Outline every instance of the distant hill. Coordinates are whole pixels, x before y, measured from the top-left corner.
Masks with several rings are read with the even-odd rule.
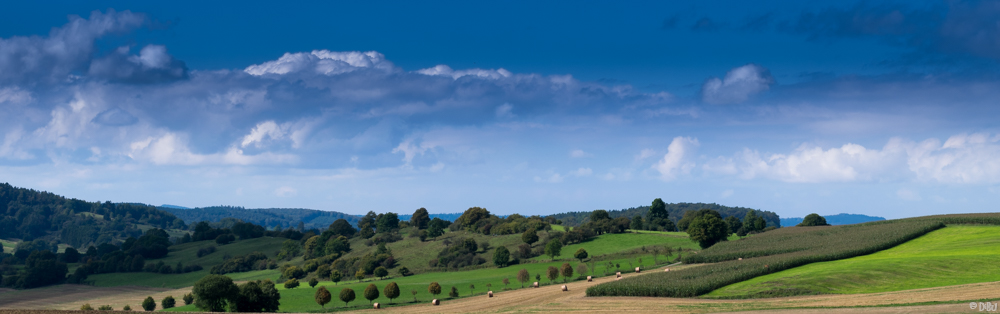
[[[143,228],[155,227],[166,229],[185,229],[186,225],[182,220],[168,212],[162,211],[153,206],[133,203],[91,202],[68,198],[48,192],[16,187],[4,182],[0,187],[0,238],[9,239],[33,240],[38,239],[56,243],[65,243],[76,248],[83,248],[88,245],[106,243],[123,240],[130,236],[140,237]]]
[[[462,215],[462,213],[457,213],[437,214],[431,213],[429,215],[430,219],[439,218],[443,220],[450,221],[454,222],[456,219]],[[400,214],[398,218],[402,221],[409,221],[413,214]],[[503,218],[507,216],[498,215],[496,216]]]
[[[724,218],[731,216],[736,216],[742,220],[750,210],[755,209],[740,207],[732,207],[711,203],[669,203],[665,205],[670,219],[676,223],[683,217],[684,212],[691,210],[710,209],[718,211]],[[586,222],[589,218],[591,211],[583,212],[570,212],[551,215],[548,216],[562,221],[564,226],[578,226]],[[637,215],[645,217],[650,206],[642,206],[618,210],[607,210],[611,218],[623,217],[632,218]],[[767,211],[757,210],[763,217],[769,226],[781,227],[784,223],[775,212]]]
[[[282,228],[297,227],[300,221],[304,223],[304,229],[325,229],[337,219],[345,219],[356,227],[361,216],[347,214],[339,212],[297,208],[266,208],[250,209],[233,206],[219,206],[192,208],[165,205],[158,208],[164,211],[170,212],[189,224],[201,221],[218,222],[225,218],[235,218],[247,222],[263,226],[269,229],[279,226]]]
[[[862,215],[863,214],[852,214],[840,213],[842,214],[823,216],[827,221],[828,224],[833,225],[839,225],[854,224],[872,221],[876,221],[887,220],[883,217]],[[792,218],[782,218],[781,221],[782,226],[795,226],[803,221],[803,217],[794,217]]]

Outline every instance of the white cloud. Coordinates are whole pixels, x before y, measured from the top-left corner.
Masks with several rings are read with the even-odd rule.
[[[635,160],[637,161],[641,161],[646,159],[647,158],[657,155],[656,151],[651,149],[642,149],[639,154],[635,156]]]
[[[384,55],[375,51],[362,52],[356,51],[341,52],[325,50],[315,50],[309,53],[286,53],[277,60],[249,66],[244,71],[249,74],[259,76],[270,74],[277,75],[284,75],[292,73],[309,73],[325,75],[334,75],[351,72],[365,68],[381,70],[387,72],[393,71],[395,67],[392,63],[385,59]]]
[[[509,103],[505,103],[495,109],[495,113],[496,117],[501,119],[506,118],[512,118],[516,116],[512,113],[513,106]]]
[[[546,177],[535,176],[534,179],[535,182],[556,183],[559,183],[563,181],[564,177],[557,173],[554,173]]]
[[[757,151],[744,150],[740,155],[742,177],[749,178],[760,176],[788,182],[845,182],[859,180],[870,180],[884,177],[878,175],[890,170],[895,161],[901,161],[899,151],[891,147],[881,150],[871,150],[856,144],[846,144],[841,147],[828,149],[803,145],[790,154],[772,154],[763,159]]]
[[[712,104],[731,104],[744,102],[751,96],[769,89],[775,82],[769,71],[765,68],[754,64],[747,64],[730,70],[723,79],[716,78],[712,78],[706,81],[702,87],[702,101]]]
[[[593,174],[593,172],[591,168],[577,168],[579,169],[570,172],[570,174],[578,177],[582,177],[589,176]]]
[[[929,139],[919,143],[899,143],[906,150],[908,155],[907,162],[910,170],[915,173],[918,179],[926,181],[934,181],[950,183],[995,183],[1000,182],[1000,135],[991,136],[985,133],[961,134],[950,137],[943,145],[937,139]]]
[[[294,196],[297,194],[297,190],[291,187],[285,186],[283,186],[278,188],[274,191],[274,195],[280,197],[285,197]]]
[[[721,198],[727,198],[733,195],[734,194],[734,190],[730,189],[726,189],[728,190],[724,190],[720,195]]]
[[[241,150],[235,147],[230,147],[226,152],[211,154],[199,154],[192,152],[183,139],[177,135],[170,132],[158,137],[152,137],[133,142],[129,145],[130,151],[127,156],[134,160],[141,161],[147,161],[157,165],[213,165],[217,164],[232,165],[277,164],[295,163],[299,159],[294,155],[266,152],[254,155],[247,155]]]
[[[514,74],[502,68],[494,70],[479,69],[477,68],[456,71],[446,65],[437,65],[437,66],[416,71],[418,73],[431,76],[448,76],[454,79],[458,79],[464,76],[472,76],[480,78],[491,79],[495,80],[510,77]]]
[[[398,153],[402,152],[404,155],[403,160],[406,166],[411,165],[413,159],[417,154],[421,155],[425,153],[428,149],[433,148],[433,145],[423,141],[420,145],[415,145],[412,140],[407,140],[400,143],[397,147],[392,150],[392,153]]]
[[[15,86],[13,87],[6,87],[0,88],[0,104],[4,103],[15,104],[25,104],[30,102],[34,100],[32,96],[30,91],[25,90]]]
[[[584,151],[580,149],[576,149],[571,151],[569,155],[573,158],[580,158],[589,157],[593,156],[593,155]]]
[[[244,137],[241,144],[241,147],[246,147],[251,144],[255,144],[257,147],[261,147],[263,141],[267,138],[274,140],[278,140],[284,138],[287,130],[273,121],[266,121],[256,125],[249,134]]]
[[[673,180],[679,175],[689,173],[691,169],[696,165],[690,159],[699,144],[697,139],[686,137],[675,137],[668,147],[668,151],[661,160],[651,167],[660,173],[661,179],[666,180]]]

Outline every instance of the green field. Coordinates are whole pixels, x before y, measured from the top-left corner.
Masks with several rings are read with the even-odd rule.
[[[644,247],[651,248],[652,246],[669,247],[675,250],[679,247],[687,249],[697,249],[698,245],[694,242],[689,240],[686,233],[679,233],[684,235],[683,236],[672,233],[668,235],[658,234],[651,234],[624,233],[620,234],[604,234],[586,242],[564,246],[561,251],[562,255],[556,259],[572,259],[575,252],[580,248],[584,248],[590,256],[597,256],[628,251]],[[547,256],[542,255],[531,259],[538,261],[547,261],[552,260]]]
[[[92,275],[88,277],[88,281],[93,281],[94,285],[104,287],[114,286],[133,285],[154,287],[177,288],[191,286],[195,282],[209,273],[211,267],[222,263],[225,255],[236,256],[258,251],[274,258],[275,254],[285,239],[265,237],[256,239],[242,240],[227,245],[219,246],[213,241],[201,241],[171,246],[167,257],[154,260],[148,260],[147,263],[156,263],[162,260],[165,264],[173,266],[180,262],[186,265],[201,265],[204,270],[183,274],[163,274],[142,272],[138,273],[113,273]],[[230,274],[231,277],[237,280],[266,279],[276,279],[279,275],[278,270],[254,271],[253,272]],[[217,246],[217,252],[198,258],[196,254],[198,249],[210,246]]]
[[[730,298],[803,294],[825,294],[834,293],[845,294],[882,292],[995,281],[1000,281],[1000,265],[996,261],[1000,260],[1000,226],[964,225],[951,225],[945,228],[938,230],[890,249],[867,255],[836,261],[815,263],[756,278],[724,287],[710,293],[706,297]]]
[[[338,299],[341,288],[353,288],[358,298],[349,305],[368,309],[368,300],[363,298],[363,289],[373,282],[381,291],[389,282],[395,282],[400,286],[401,295],[394,303],[413,302],[412,289],[417,291],[416,299],[421,302],[428,302],[435,297],[426,290],[430,282],[438,282],[442,287],[442,293],[437,298],[446,300],[452,285],[459,289],[460,297],[470,296],[469,284],[475,284],[475,294],[482,295],[487,291],[487,283],[492,284],[492,291],[501,291],[504,287],[502,279],[507,277],[510,281],[509,289],[521,288],[521,284],[517,280],[517,272],[521,269],[527,269],[533,278],[527,283],[535,282],[534,275],[539,274],[543,275],[540,284],[546,285],[550,282],[545,276],[545,270],[550,266],[558,267],[567,262],[576,268],[578,261],[557,261],[558,262],[531,263],[499,268],[494,267],[465,271],[422,273],[417,275],[380,280],[369,280],[359,283],[355,280],[343,281],[336,285],[328,281],[321,281],[318,286],[327,286],[333,296],[333,301],[327,305],[327,309],[338,307],[343,308],[345,304]],[[303,279],[301,287],[286,290],[280,283],[277,287],[282,296],[280,312],[306,312],[321,311],[322,309],[314,300],[316,288],[310,288]],[[642,258],[644,267],[653,267],[652,254],[636,256],[628,259],[624,258],[612,260],[622,265],[621,270],[625,273],[629,261],[638,266],[637,259]],[[602,276],[606,273],[613,273],[616,269],[606,270],[604,265],[598,261],[596,265],[597,270],[593,275]],[[169,311],[199,311],[192,305],[169,309]],[[388,303],[388,298],[381,296],[373,302]],[[662,255],[659,260],[661,265],[665,260]],[[562,276],[555,283],[562,283]],[[591,263],[587,263],[588,269]]]
[[[17,242],[6,240],[0,239],[0,243],[4,248],[4,252],[9,253],[13,253],[14,249],[16,246]]]
[[[561,225],[556,225],[552,224],[554,225],[550,225],[553,231],[558,231],[565,232],[567,228]]]

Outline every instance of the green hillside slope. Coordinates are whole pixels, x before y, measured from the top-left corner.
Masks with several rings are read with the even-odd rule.
[[[816,263],[756,278],[724,287],[706,296],[724,298],[781,296],[785,295],[838,293],[842,294],[883,292],[983,282],[1000,281],[1000,265],[996,261],[1000,260],[1000,226],[962,225],[953,225],[930,233],[893,248],[869,255],[836,261]]]

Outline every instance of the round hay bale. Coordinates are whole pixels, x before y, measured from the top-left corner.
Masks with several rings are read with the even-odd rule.
[[[742,261],[744,259],[742,258],[738,258],[739,261]]]
[[[493,297],[493,291],[488,291],[488,297],[491,298]]]
[[[622,277],[618,276],[620,277],[616,277],[615,280],[618,281],[616,280],[621,280]]]
[[[532,285],[533,288],[537,288],[539,287],[539,283],[538,282],[534,282]]]
[[[587,280],[588,282],[592,282],[592,276],[587,276]]]
[[[617,272],[616,275],[619,279],[621,276],[621,272]]]
[[[641,269],[640,271],[640,267],[636,267],[635,269],[635,273],[640,273]]]
[[[437,299],[433,299],[431,303],[435,306],[440,305],[440,301]]]
[[[568,291],[568,289],[567,285],[562,285],[561,287],[561,291]]]
[[[669,270],[669,268],[667,268],[663,271],[668,272]]]
[[[373,305],[373,309],[380,309],[381,307],[380,308],[380,303],[374,303]]]

